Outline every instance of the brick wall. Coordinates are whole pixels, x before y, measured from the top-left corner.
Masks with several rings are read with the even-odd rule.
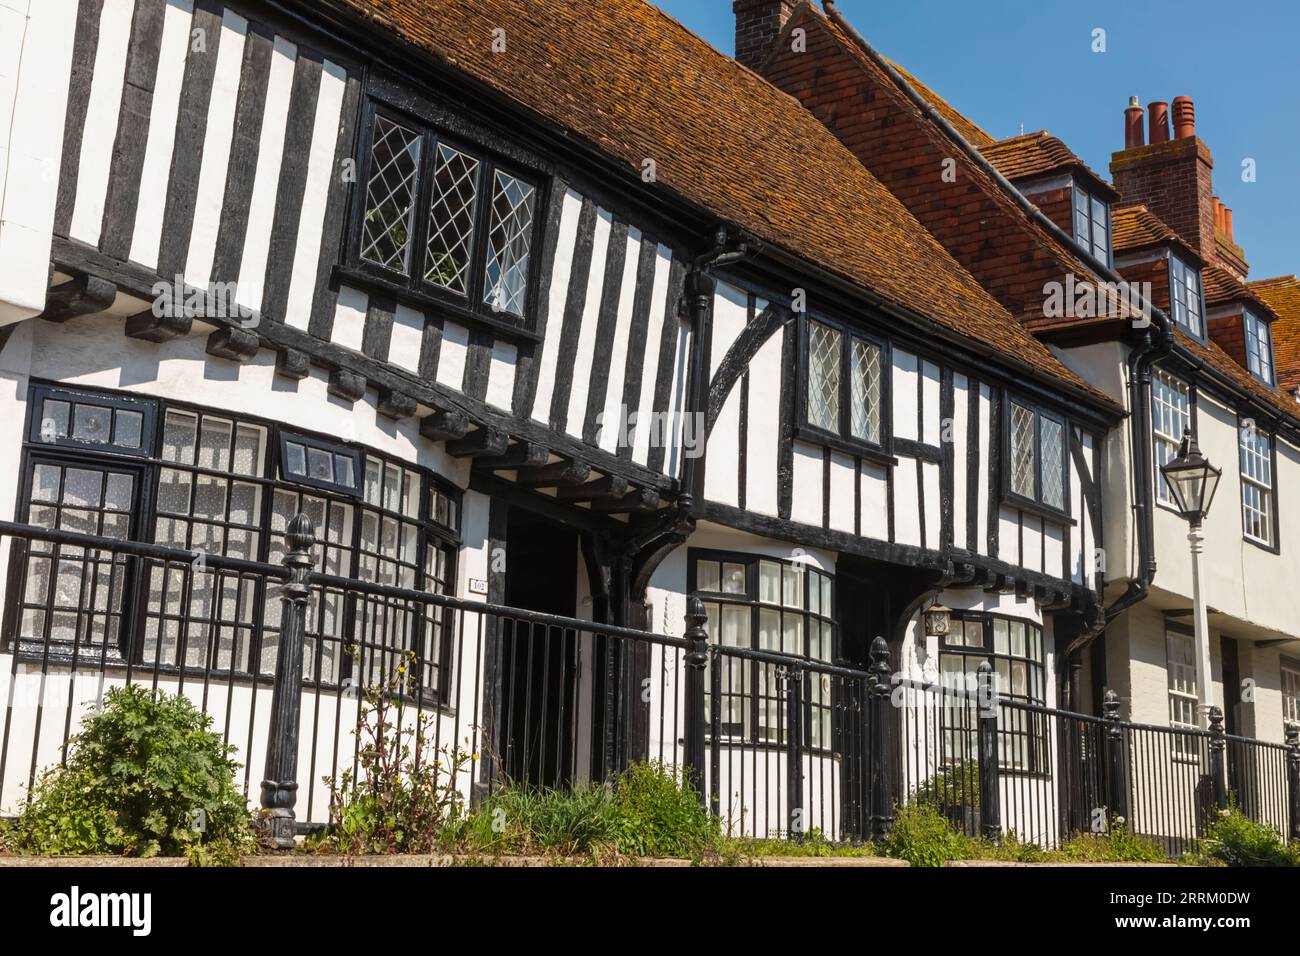
[[[1074,236],[1073,207],[1073,191],[1071,187],[1064,187],[1054,190],[1026,193],[1026,198],[1030,199],[1045,215],[1068,235]]]
[[[1220,316],[1209,319],[1208,324],[1209,335],[1218,345],[1243,367],[1247,367],[1247,359],[1244,324],[1244,314],[1238,313],[1231,315]]]
[[[763,71],[771,83],[799,100],[820,119],[1002,305],[1017,317],[1042,317],[1045,282],[1064,282],[1064,270],[1058,258],[1042,244],[1041,235],[1026,222],[1023,214],[982,169],[920,115],[897,86],[874,64],[843,50],[818,19],[807,17],[798,23],[808,28],[806,53],[796,53],[784,47],[776,52]]]
[[[1219,254],[1215,239],[1212,173],[1213,162],[1208,146],[1197,137],[1189,137],[1156,144],[1151,144],[1114,153],[1110,167],[1115,186],[1122,195],[1124,203],[1143,203],[1208,262],[1218,263]]]
[[[794,8],[794,0],[734,0],[733,9],[736,20],[735,45],[735,59],[756,72],[769,52],[775,40],[789,18]]]

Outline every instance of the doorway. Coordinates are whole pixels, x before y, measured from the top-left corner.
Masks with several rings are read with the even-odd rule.
[[[501,717],[497,740],[504,778],[513,782],[548,787],[560,787],[572,782],[577,745],[579,634],[572,629],[521,620],[501,620]],[[507,519],[505,605],[546,614],[576,617],[578,586],[578,532],[525,509],[510,507]]]

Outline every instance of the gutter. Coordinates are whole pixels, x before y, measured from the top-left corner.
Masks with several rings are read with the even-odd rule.
[[[1173,324],[1167,315],[1144,298],[1112,268],[1075,244],[1072,238],[1030,201],[880,55],[835,8],[834,0],[822,0],[826,15],[838,28],[847,34],[929,120],[939,126],[983,172],[1000,185],[1030,220],[1064,244],[1099,276],[1132,289],[1132,301],[1154,320],[1128,358],[1129,374],[1128,382],[1135,512],[1138,541],[1138,566],[1135,578],[1131,580],[1124,594],[1103,610],[1095,624],[1088,626],[1066,649],[1067,658],[1083,649],[1102,633],[1109,622],[1147,597],[1157,569],[1154,547],[1154,490],[1151,478],[1150,385],[1152,365],[1174,350]]]

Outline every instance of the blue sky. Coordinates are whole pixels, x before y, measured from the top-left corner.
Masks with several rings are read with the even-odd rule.
[[[1300,3],[1295,0],[1132,0],[1128,2],[1045,0],[840,0],[838,8],[876,49],[896,60],[992,135],[1002,137],[1045,128],[1061,138],[1096,171],[1108,179],[1110,154],[1123,146],[1123,110],[1132,94],[1143,104],[1187,94],[1196,102],[1197,134],[1210,146],[1215,162],[1215,190],[1233,211],[1235,238],[1245,249],[1252,279],[1300,272],[1300,37]],[[733,18],[730,0],[652,0],[728,55],[733,51]],[[1240,166],[1246,157],[1256,160],[1256,182],[1243,183]],[[1092,30],[1106,30],[1106,53],[1092,53]]]

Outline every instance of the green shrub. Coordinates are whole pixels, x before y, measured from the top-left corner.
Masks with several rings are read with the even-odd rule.
[[[701,803],[699,793],[672,768],[658,763],[633,765],[615,780],[612,787],[616,846],[619,852],[630,855],[657,857],[697,858],[703,854],[718,851],[721,839],[720,824]]]
[[[697,791],[680,781],[674,769],[657,763],[635,764],[603,786],[590,785],[558,790],[509,783],[478,806],[472,814],[449,829],[447,846],[479,852],[508,853],[550,852],[564,855],[583,854],[688,858],[697,859],[721,850],[721,832],[717,822],[700,804]]]
[[[233,778],[239,766],[231,757],[234,750],[210,730],[211,720],[182,695],[172,696],[138,686],[108,690],[102,708],[84,719],[81,732],[70,740],[66,766],[47,770],[38,778],[9,833],[8,843],[15,852],[48,855],[114,854],[143,856],[197,854],[200,860],[227,862],[251,844],[250,815]]]
[[[949,860],[969,858],[975,854],[974,842],[952,828],[948,819],[932,804],[923,802],[906,805],[897,809],[892,830],[882,844],[882,851],[888,856],[907,860],[912,866],[925,867],[941,866]]]
[[[1212,860],[1231,866],[1300,866],[1300,843],[1284,843],[1277,831],[1265,824],[1253,821],[1234,806],[1219,816],[1210,826],[1203,842],[1203,853]]]
[[[457,776],[469,773],[473,759],[450,747],[436,753],[425,743],[433,738],[427,714],[417,714],[415,727],[399,732],[392,715],[393,696],[407,670],[399,667],[398,674],[388,686],[368,688],[364,694],[358,730],[358,772],[344,771],[337,780],[323,778],[330,790],[330,827],[308,842],[307,849],[348,854],[432,853],[447,841],[448,831],[462,821],[465,812],[462,797],[455,786]]]

